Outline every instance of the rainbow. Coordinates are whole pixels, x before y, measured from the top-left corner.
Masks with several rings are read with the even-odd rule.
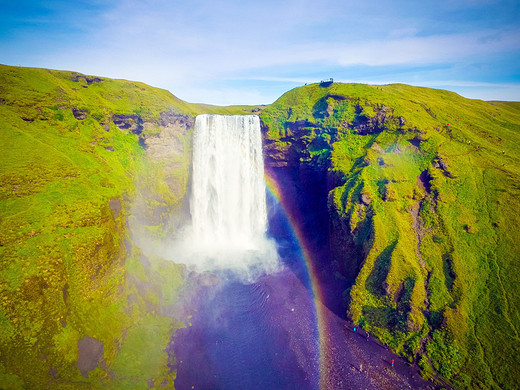
[[[329,334],[326,317],[326,310],[324,293],[320,285],[319,281],[312,257],[311,252],[306,244],[305,236],[296,219],[294,209],[284,197],[280,185],[273,175],[266,168],[265,173],[266,187],[269,194],[273,196],[282,208],[289,222],[291,232],[297,241],[303,258],[305,263],[305,267],[310,281],[316,313],[318,336],[319,366],[319,389],[323,389],[327,388],[327,376],[328,370],[331,366],[331,360],[329,344]]]

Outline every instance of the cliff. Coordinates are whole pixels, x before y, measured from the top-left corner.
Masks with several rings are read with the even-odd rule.
[[[451,92],[400,85],[374,86],[336,83],[326,87],[314,84],[289,91],[262,112],[268,168],[275,171],[291,171],[296,186],[302,189],[299,196],[321,201],[327,193],[328,234],[323,233],[323,221],[307,228],[307,234],[327,241],[332,265],[345,281],[349,317],[398,353],[419,364],[426,375],[439,373],[456,386],[471,388],[513,388],[520,378],[515,368],[518,364],[520,318],[516,309],[520,301],[516,255],[519,250],[519,178],[520,104],[469,100]],[[323,204],[315,203],[301,212],[300,219],[312,208],[323,209]],[[321,176],[321,180],[312,177],[309,183],[309,171]]]
[[[0,137],[2,148],[0,163],[0,383],[2,388],[99,388],[113,385],[146,387],[155,384],[172,384],[168,356],[164,351],[169,341],[171,329],[177,326],[168,314],[182,282],[182,268],[160,258],[151,258],[144,256],[135,240],[171,233],[176,224],[169,216],[176,210],[178,215],[184,207],[190,169],[192,124],[194,116],[200,112],[240,113],[251,108],[237,107],[225,108],[188,104],[166,91],[135,82],[90,76],[73,72],[0,66]]]

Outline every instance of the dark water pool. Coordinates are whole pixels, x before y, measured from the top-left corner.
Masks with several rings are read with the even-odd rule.
[[[306,390],[315,389],[333,390],[344,389],[409,389],[436,388],[421,378],[417,368],[400,359],[373,338],[368,341],[362,329],[354,333],[351,325],[346,320],[342,294],[348,285],[326,264],[316,264],[314,269],[321,291],[320,302],[315,300],[299,242],[285,215],[279,208],[273,207],[269,220],[271,236],[276,240],[282,268],[279,272],[258,278],[254,283],[245,283],[233,274],[194,275],[188,279],[188,286],[182,301],[181,315],[191,325],[177,330],[167,351],[175,361],[170,368],[177,371],[175,389],[277,390],[288,389]],[[320,306],[322,333],[317,332],[316,304]],[[327,259],[327,254],[316,250],[312,255],[313,260]],[[320,367],[320,341],[322,354]],[[390,364],[395,358],[395,368]]]
[[[177,378],[174,385],[178,389],[314,389],[318,387],[318,354],[316,321],[312,294],[292,270],[287,268],[275,274],[262,277],[254,283],[249,284],[234,280],[226,280],[222,276],[216,285],[199,287],[197,295],[190,297],[192,311],[191,326],[178,330],[173,340],[173,352],[177,361]]]

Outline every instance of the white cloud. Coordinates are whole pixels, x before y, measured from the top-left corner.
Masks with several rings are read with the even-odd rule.
[[[439,27],[434,16],[442,16],[441,11],[427,3],[424,13],[418,11],[421,7],[398,1],[378,5],[372,0],[363,2],[328,0],[321,2],[306,0],[269,0],[254,2],[193,0],[189,2],[177,0],[121,0],[104,3],[95,0],[99,10],[87,14],[97,16],[84,21],[79,12],[77,24],[86,26],[83,37],[67,43],[56,40],[39,58],[27,51],[17,57],[36,61],[25,65],[77,70],[86,73],[137,80],[172,90],[177,95],[193,101],[230,102],[226,94],[233,97],[233,103],[248,101],[258,95],[261,103],[272,97],[271,93],[258,89],[252,93],[250,81],[306,83],[315,79],[316,74],[337,78],[352,68],[364,69],[356,77],[377,73],[380,78],[391,78],[394,73],[410,77],[402,82],[415,83],[425,80],[425,72],[409,73],[413,67],[449,68],[476,63],[486,66],[492,58],[518,53],[520,49],[520,28],[493,24],[480,31],[477,23],[472,29],[462,21],[450,24],[438,17]],[[463,0],[456,6],[483,7],[489,5],[486,1]],[[450,74],[438,74],[438,79],[450,79]]]
[[[496,32],[489,31],[476,34],[458,34],[421,37],[414,37],[366,42],[344,45],[341,52],[337,59],[342,66],[360,64],[374,66],[405,64],[416,64],[455,63],[476,56],[484,57],[496,53],[513,50],[518,50],[520,46],[520,36],[518,31],[511,34],[503,34],[497,37],[492,41],[487,38]]]

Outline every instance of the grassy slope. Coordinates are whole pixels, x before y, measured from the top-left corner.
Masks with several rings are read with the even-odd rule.
[[[331,191],[331,209],[347,228],[345,233],[353,236],[365,253],[361,269],[351,290],[350,315],[355,322],[361,324],[400,353],[411,358],[417,358],[427,374],[433,367],[457,386],[475,388],[514,388],[520,379],[517,368],[520,354],[520,288],[517,255],[520,251],[519,182],[520,104],[469,100],[451,92],[400,85],[373,86],[356,84],[334,84],[326,89],[314,84],[289,91],[260,114],[270,136],[283,147],[289,132],[287,122],[308,121],[300,125],[312,130],[308,142],[311,163],[326,159],[331,162],[331,170],[344,177],[344,184]]]
[[[126,224],[130,203],[136,192],[135,181],[137,175],[150,167],[136,135],[121,130],[112,123],[112,114],[139,115],[149,123],[158,123],[161,111],[192,115],[219,109],[202,105],[191,105],[176,98],[168,92],[135,82],[107,79],[97,82],[70,72],[0,66],[0,142],[3,148],[0,163],[0,383],[2,388],[97,388],[109,385],[124,388],[146,388],[148,383],[173,383],[164,349],[170,337],[171,319],[157,314],[158,307],[172,303],[176,296],[175,288],[181,284],[180,270],[171,263],[153,259],[146,268],[141,264],[139,250],[130,242]],[[86,335],[104,342],[103,363],[84,379],[77,367],[78,341]],[[78,120],[73,116],[73,107],[86,112],[86,118]],[[222,109],[227,113],[243,113],[244,107]]]

